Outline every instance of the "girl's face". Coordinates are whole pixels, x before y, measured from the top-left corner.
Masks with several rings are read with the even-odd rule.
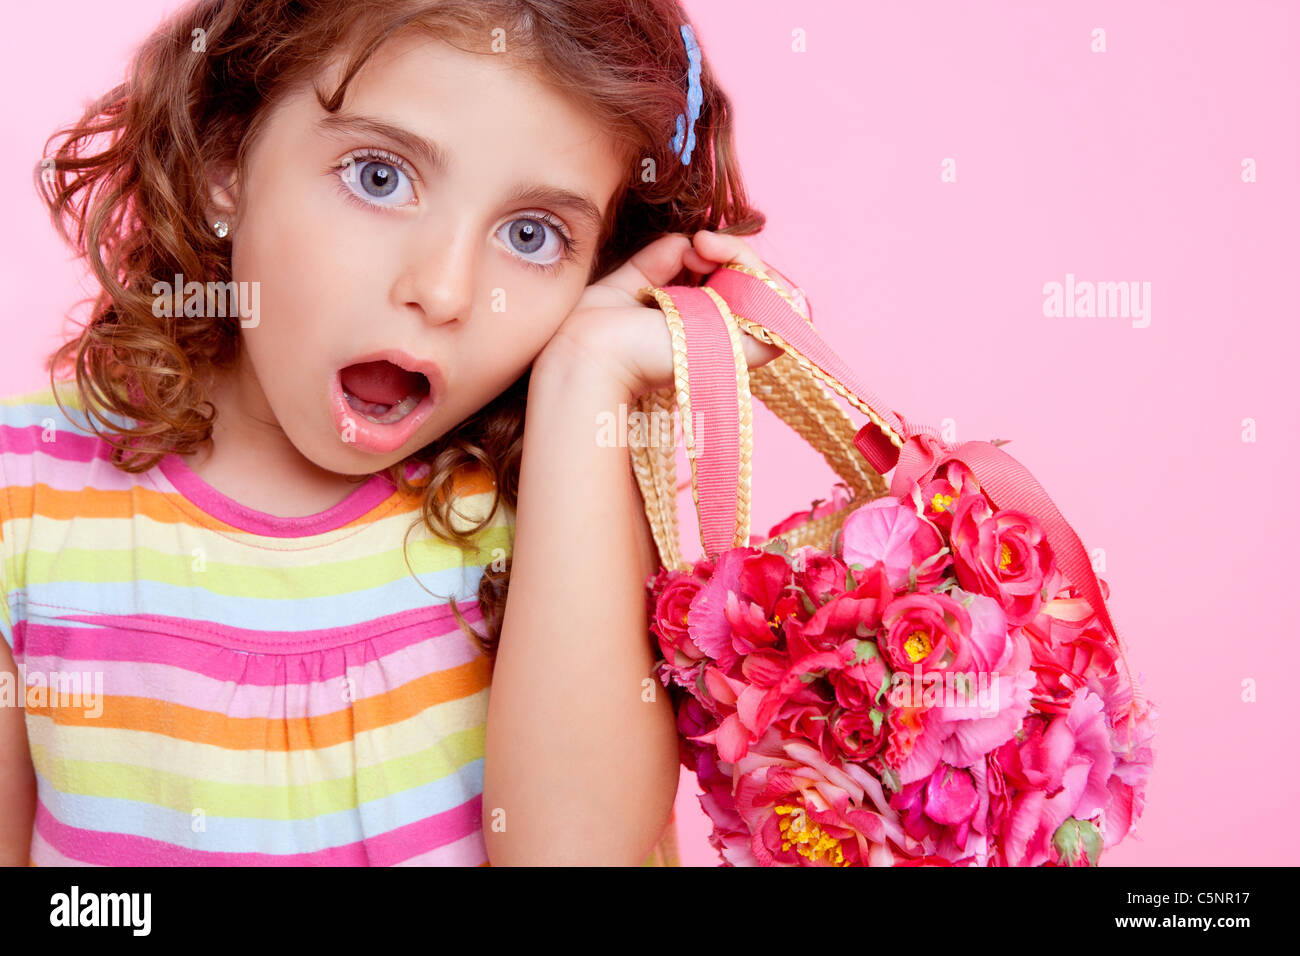
[[[298,452],[322,469],[342,474],[376,472],[410,455],[484,406],[521,375],[580,298],[594,256],[602,218],[628,169],[617,145],[573,103],[500,57],[466,54],[433,39],[396,39],[376,53],[352,82],[338,114],[324,112],[310,87],[295,91],[276,103],[250,149],[244,179],[212,193],[217,207],[235,198],[231,229],[233,280],[259,283],[258,314],[242,330],[246,369],[237,386],[243,413],[277,423]],[[336,64],[320,82],[330,92],[339,76]],[[381,360],[426,373],[413,376]]]

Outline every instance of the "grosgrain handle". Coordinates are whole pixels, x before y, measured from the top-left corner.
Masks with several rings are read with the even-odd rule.
[[[680,411],[688,459],[692,470],[691,485],[705,553],[711,556],[749,542],[750,469],[752,456],[752,403],[749,390],[749,375],[740,332],[724,300],[716,291],[702,287],[672,286],[661,289],[649,287],[640,291],[638,298],[647,304],[657,303],[668,325],[673,353],[675,398]]]

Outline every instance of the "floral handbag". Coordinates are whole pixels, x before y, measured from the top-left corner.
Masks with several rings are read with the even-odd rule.
[[[705,558],[689,564],[680,553],[674,444],[632,443],[633,466],[663,567],[646,583],[650,630],[661,654],[659,677],[675,698],[683,764],[696,772],[722,865],[1097,865],[1101,851],[1135,831],[1153,758],[1154,706],[1143,694],[1105,604],[1109,589],[1095,574],[1080,540],[1031,473],[992,442],[945,443],[933,427],[914,425],[880,401],[815,332],[809,309],[789,283],[735,262],[717,268],[701,286],[646,287],[638,298],[663,312],[673,341],[675,386],[642,396],[637,407],[649,420],[679,410]],[[774,526],[765,538],[749,535],[753,394],[820,452],[842,481],[843,495]],[[751,373],[743,355],[741,330],[786,352]],[[830,393],[837,394],[868,417],[859,429]]]

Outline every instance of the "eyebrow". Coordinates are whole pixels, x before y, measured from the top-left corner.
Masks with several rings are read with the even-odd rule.
[[[449,154],[441,145],[403,128],[371,117],[342,114],[328,114],[316,123],[323,132],[354,133],[375,135],[394,141],[422,160],[427,167],[437,173],[445,173],[450,164]],[[568,209],[593,230],[599,231],[603,223],[603,216],[598,206],[586,195],[562,187],[541,183],[520,183],[513,186],[504,200],[508,203],[519,203],[554,206]]]

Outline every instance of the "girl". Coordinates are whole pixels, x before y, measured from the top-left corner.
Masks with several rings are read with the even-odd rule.
[[[673,380],[664,318],[634,300],[639,287],[697,281],[725,260],[765,267],[740,238],[763,227],[737,176],[728,106],[674,0],[298,0],[204,0],[182,10],[139,49],[128,79],[52,140],[38,183],[56,225],[87,260],[102,287],[88,324],[49,359],[50,388],[0,402],[0,530],[3,540],[0,677],[0,858],[18,864],[637,864],[651,854],[669,822],[679,771],[669,695],[645,702],[641,684],[654,666],[642,588],[658,562],[625,448],[597,443],[597,416]],[[746,336],[751,368],[780,353]]]

